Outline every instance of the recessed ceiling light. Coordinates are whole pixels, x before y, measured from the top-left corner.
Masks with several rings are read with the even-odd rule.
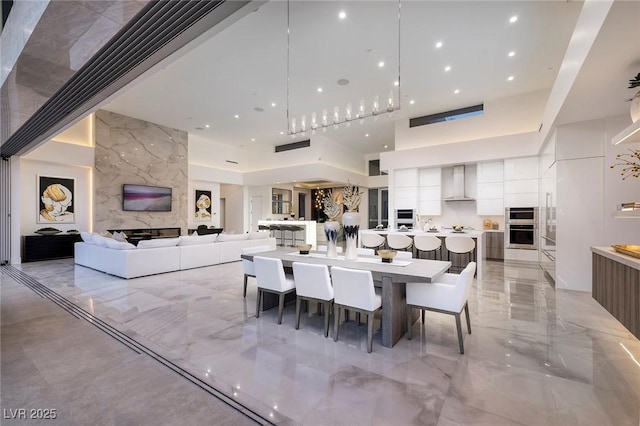
[[[208,124],[205,125],[206,128],[210,128],[210,125]]]
[[[517,22],[518,18],[518,17],[519,16],[515,15],[513,16],[509,19],[510,24],[511,23],[513,23]]]
[[[322,87],[318,87],[317,89],[317,93],[318,91],[319,93],[323,91]]]
[[[441,41],[437,41],[439,42],[436,42],[435,47],[439,49],[440,48],[444,45],[443,44]]]
[[[515,55],[515,51],[510,51],[508,54],[509,57],[513,57]]]
[[[276,105],[275,101],[274,103],[273,101],[271,104],[272,107],[275,107]]]
[[[451,66],[446,66],[444,69],[445,72],[447,72],[451,70]]]
[[[394,86],[399,86],[399,81],[394,81]]]
[[[254,142],[255,142],[255,138],[251,138],[251,141]]]
[[[384,148],[387,149],[388,147],[388,145],[384,145]]]
[[[459,89],[455,89],[454,92],[454,94],[459,94],[460,90]]]
[[[342,11],[340,11],[338,17],[339,15],[339,19],[341,19],[341,20],[346,18],[346,12]]]
[[[382,61],[381,60],[378,64],[378,65],[380,68],[384,67],[385,63]]]
[[[284,135],[284,132],[282,131],[281,130],[280,135]]]
[[[238,119],[239,117],[239,115],[237,114],[233,116],[235,117],[234,118]]]
[[[514,80],[514,76],[509,76],[507,80],[509,81],[513,81]]]
[[[369,136],[368,132],[366,135],[365,133],[365,137],[369,137]]]
[[[410,100],[410,102],[408,102],[412,105],[415,104],[415,100]]]

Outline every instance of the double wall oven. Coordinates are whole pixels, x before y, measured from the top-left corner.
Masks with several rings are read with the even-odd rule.
[[[512,207],[505,210],[505,225],[506,229],[505,238],[505,247],[509,248],[534,250],[538,248],[538,207]]]

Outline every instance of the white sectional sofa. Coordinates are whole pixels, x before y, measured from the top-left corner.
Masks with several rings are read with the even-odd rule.
[[[118,241],[95,234],[91,234],[82,232],[83,242],[75,243],[75,264],[90,268],[127,279],[149,275],[213,265],[240,260],[240,252],[242,248],[261,246],[276,248],[276,239],[268,236],[266,232],[257,232],[246,234],[227,234],[196,236],[184,236],[176,238],[165,238],[139,241],[138,247],[126,242]]]

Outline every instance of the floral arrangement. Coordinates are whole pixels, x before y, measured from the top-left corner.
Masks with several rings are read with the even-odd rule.
[[[332,191],[330,189],[323,198],[323,204],[324,206],[323,211],[325,215],[330,219],[328,220],[334,220],[340,215],[341,211],[340,204],[336,203],[333,197]]]
[[[343,203],[347,210],[352,212],[357,210],[361,201],[361,197],[360,197],[363,192],[359,192],[359,187],[355,186],[349,184],[343,188],[342,195],[343,199]]]
[[[633,88],[640,87],[640,73],[638,73],[633,79],[629,80],[629,87],[627,88]]]
[[[616,155],[616,159],[618,162],[609,167],[611,168],[618,167],[622,167],[621,175],[623,180],[629,177],[640,178],[640,150],[636,150],[636,151],[629,149],[630,153],[625,153]]]

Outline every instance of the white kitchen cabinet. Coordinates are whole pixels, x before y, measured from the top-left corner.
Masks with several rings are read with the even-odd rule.
[[[435,168],[420,169],[418,173],[419,177],[419,187],[427,187],[441,186],[441,180],[442,172],[440,167]]]
[[[539,197],[538,193],[509,194],[507,192],[505,195],[505,207],[538,207],[539,203]]]
[[[418,187],[418,169],[413,168],[411,169],[403,169],[395,170],[394,183],[395,188],[405,187]]]
[[[497,161],[495,162],[478,163],[477,169],[476,215],[482,215],[499,216],[504,215],[504,165],[503,161]]]
[[[509,159],[504,159],[504,181],[527,179],[539,179],[539,158],[537,157],[528,157]]]
[[[441,168],[437,167],[438,168],[432,168],[420,169],[418,172],[418,180],[419,184],[418,193],[419,202],[418,209],[418,215],[437,216],[441,215],[442,209],[442,173]]]
[[[516,194],[533,193],[538,194],[539,190],[539,179],[526,179],[518,180],[506,181],[504,185],[504,190],[505,194]]]

